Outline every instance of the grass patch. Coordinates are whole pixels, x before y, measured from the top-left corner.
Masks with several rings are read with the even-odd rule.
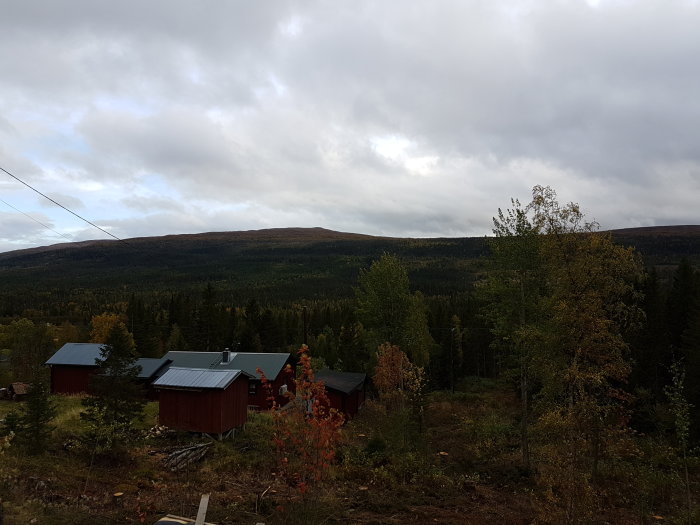
[[[11,411],[19,409],[24,404],[21,402],[17,402],[6,400],[0,400],[0,419],[4,419],[5,416]]]
[[[82,404],[82,400],[86,396],[80,395],[69,396],[65,395],[52,395],[51,400],[55,405],[57,409],[57,415],[52,424],[59,433],[69,433],[73,434],[82,431],[86,428],[83,421],[80,418],[80,413],[83,409]]]

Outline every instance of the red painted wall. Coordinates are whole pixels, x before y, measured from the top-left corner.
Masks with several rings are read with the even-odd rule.
[[[241,375],[225,390],[210,389],[198,391],[190,390],[159,389],[159,418],[160,424],[178,430],[216,434],[223,433],[243,425],[247,419],[247,404],[248,380],[246,376]]]
[[[326,388],[326,394],[328,398],[330,407],[344,413],[343,402],[343,394],[337,391]]]
[[[284,406],[289,400],[288,396],[279,395],[280,389],[285,383],[291,393],[296,393],[296,383],[294,379],[295,375],[294,368],[287,371],[284,366],[279,374],[271,383],[273,395],[278,406]],[[267,392],[263,389],[259,379],[251,379],[251,383],[255,385],[255,394],[248,394],[248,405],[257,410],[268,410]]]
[[[88,392],[91,376],[96,373],[97,367],[59,365],[51,365],[51,392],[55,394],[71,394],[84,393]]]
[[[347,418],[351,418],[357,413],[364,402],[365,395],[363,390],[354,391],[350,394],[346,394],[342,392],[328,388],[326,388],[326,393],[329,400],[330,408],[334,408],[345,414]]]

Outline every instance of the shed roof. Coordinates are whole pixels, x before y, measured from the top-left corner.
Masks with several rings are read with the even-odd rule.
[[[99,343],[66,343],[44,364],[51,365],[91,366],[97,366],[95,360],[102,358],[101,350],[104,345]]]
[[[254,378],[259,378],[256,369],[260,368],[268,379],[273,379],[277,377],[290,357],[290,353],[264,353],[230,352],[230,358],[228,363],[222,363],[223,357],[223,352],[202,352],[180,351],[170,351],[163,357],[172,361],[171,367],[209,368],[219,370],[240,370]]]
[[[215,370],[203,368],[193,368],[171,367],[152,384],[157,388],[162,387],[202,389],[226,389],[236,378],[243,373],[239,370]]]
[[[150,379],[164,368],[164,367],[171,362],[164,357],[160,358],[141,358],[137,359],[135,364],[140,368],[138,378],[143,379]]]
[[[315,372],[315,379],[318,381],[323,381],[326,387],[335,390],[348,394],[360,389],[363,385],[366,379],[366,374],[362,373],[340,372],[326,369]]]

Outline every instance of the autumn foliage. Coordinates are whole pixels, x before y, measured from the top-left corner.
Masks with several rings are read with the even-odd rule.
[[[274,421],[273,441],[277,452],[277,474],[290,485],[296,488],[303,494],[307,491],[309,485],[322,481],[336,454],[336,449],[340,436],[340,428],[345,420],[343,414],[330,407],[323,382],[315,381],[307,346],[303,345],[298,351],[300,368],[296,382],[296,392],[288,391],[287,396],[291,399],[283,408],[276,405],[270,382],[259,369],[263,387],[268,393],[267,397],[273,411]]]
[[[425,381],[423,368],[417,366],[411,363],[406,354],[398,346],[386,343],[379,347],[377,355],[377,364],[373,378],[374,384],[388,407],[403,408],[406,401],[411,402],[422,395]]]

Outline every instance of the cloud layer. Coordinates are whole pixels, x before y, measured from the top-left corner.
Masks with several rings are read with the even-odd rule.
[[[700,123],[700,70],[694,65],[700,55],[700,6],[691,1],[525,1],[435,0],[337,3],[322,1],[254,2],[179,1],[113,2],[78,0],[56,3],[6,2],[3,6],[4,29],[0,49],[0,165],[120,237],[288,226],[319,226],[346,231],[401,236],[456,236],[489,234],[491,217],[514,196],[526,202],[532,185],[547,184],[558,190],[561,200],[575,200],[605,228],[698,222],[696,198],[700,193],[700,151],[694,133]],[[104,236],[6,176],[0,179],[0,198],[63,234],[79,240]],[[0,208],[0,251],[66,240],[9,207]]]

